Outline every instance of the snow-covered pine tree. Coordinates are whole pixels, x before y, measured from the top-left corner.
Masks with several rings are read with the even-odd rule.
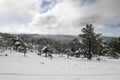
[[[85,28],[82,29],[83,34],[79,35],[82,39],[82,45],[85,52],[84,56],[85,54],[85,58],[86,57],[89,59],[91,59],[93,55],[100,55],[102,47],[102,40],[101,36],[100,38],[101,34],[96,34],[94,31],[94,26],[93,28],[92,24],[87,24]]]

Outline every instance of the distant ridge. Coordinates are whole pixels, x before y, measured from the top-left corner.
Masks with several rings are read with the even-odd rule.
[[[15,35],[24,35],[35,38],[46,38],[56,40],[56,41],[69,42],[76,38],[82,39],[81,38],[75,35],[52,35],[38,34],[12,34]],[[117,39],[117,37],[112,37],[106,36],[102,36],[103,41],[109,41]],[[6,33],[0,33],[0,36],[4,34],[6,34]],[[7,35],[8,34],[10,33],[7,33]]]

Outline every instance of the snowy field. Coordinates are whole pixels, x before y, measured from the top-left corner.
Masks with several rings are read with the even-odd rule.
[[[36,55],[38,54],[32,53],[27,53],[27,57],[25,57],[24,58],[23,53],[15,52],[14,50],[11,54],[10,51],[7,51],[3,53],[0,53],[0,80],[120,80],[120,59],[110,59],[102,57],[100,58],[102,59],[101,61],[97,61],[94,59],[90,61],[89,61],[86,59],[80,58],[76,58],[72,57],[69,59],[64,55],[63,57],[59,57],[59,55],[53,55],[53,59],[48,58],[41,56]],[[7,52],[8,56],[4,56]]]

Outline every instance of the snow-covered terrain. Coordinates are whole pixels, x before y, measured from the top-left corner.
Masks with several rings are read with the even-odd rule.
[[[59,55],[53,55],[53,59],[47,58],[43,56],[45,55],[39,56],[37,54],[29,52],[27,53],[27,57],[24,57],[23,53],[21,53],[13,51],[10,54],[10,51],[5,51],[4,53],[0,53],[0,80],[120,80],[120,59],[110,59],[102,57],[101,56],[101,61],[97,61],[94,59],[90,61],[86,60],[88,59],[80,58],[76,58],[72,57],[69,59],[64,55],[63,57],[59,57]],[[8,56],[4,56],[7,52]]]

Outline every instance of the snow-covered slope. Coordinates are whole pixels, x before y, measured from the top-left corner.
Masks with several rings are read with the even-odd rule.
[[[27,53],[27,57],[25,57],[24,58],[23,53],[21,53],[13,51],[10,54],[10,51],[6,51],[3,53],[1,53],[0,60],[0,80],[120,80],[120,59],[114,59],[102,58],[101,56],[102,60],[101,61],[97,61],[93,59],[94,60],[89,61],[85,59],[79,58],[75,58],[71,57],[69,60],[65,55],[63,57],[59,57],[59,55],[53,55],[53,59],[47,58],[43,56],[45,55],[39,56],[34,52],[35,53]],[[8,56],[4,56],[7,52]]]

